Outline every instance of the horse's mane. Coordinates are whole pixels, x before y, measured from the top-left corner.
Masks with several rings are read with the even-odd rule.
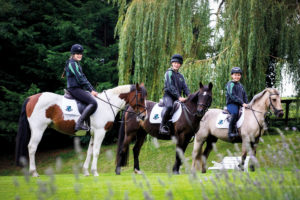
[[[124,85],[118,86],[114,88],[108,90],[108,92],[110,92],[114,94],[118,94],[116,95],[123,93],[128,93],[136,89],[136,85],[132,84],[134,85]],[[144,86],[140,86],[140,87],[142,91],[142,93],[145,97],[147,94],[147,92]]]
[[[274,88],[267,88],[265,89],[261,92],[255,95],[249,104],[251,107],[255,102],[255,101],[261,98],[265,93],[266,91],[267,93],[267,91],[271,93],[271,92],[273,89],[275,94],[279,94],[279,92]]]
[[[131,85],[120,85],[122,86],[118,86],[114,88],[107,90],[110,92],[116,94],[127,93],[131,91]]]

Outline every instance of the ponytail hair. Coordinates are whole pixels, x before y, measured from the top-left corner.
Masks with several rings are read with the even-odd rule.
[[[66,68],[68,64],[70,59],[72,58],[72,53],[69,58],[66,62],[63,73],[62,72],[61,77],[62,79],[65,78]]]

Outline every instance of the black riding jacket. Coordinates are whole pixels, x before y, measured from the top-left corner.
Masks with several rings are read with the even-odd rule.
[[[170,68],[166,71],[165,75],[164,92],[169,95],[176,100],[178,100],[179,97],[182,96],[182,93],[187,96],[191,93],[190,92],[185,82],[185,80],[182,74],[173,70],[174,69]]]
[[[236,104],[240,106],[242,106],[243,103],[246,103],[247,105],[248,101],[247,96],[243,86],[241,83],[232,81],[229,81],[226,86],[226,104],[232,104],[232,103]]]
[[[67,88],[79,88],[87,90],[91,92],[91,91],[95,89],[93,87],[87,79],[83,72],[82,73],[82,68],[78,62],[71,58],[67,62],[65,68],[67,80]]]

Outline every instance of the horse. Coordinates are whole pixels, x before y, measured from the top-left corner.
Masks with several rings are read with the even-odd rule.
[[[193,160],[192,163],[192,170],[196,171],[202,169],[202,173],[206,173],[206,161],[213,147],[213,143],[216,143],[218,139],[228,142],[237,143],[242,143],[242,152],[241,163],[239,164],[239,168],[244,171],[244,165],[246,157],[248,152],[252,159],[256,160],[256,149],[259,142],[259,138],[264,132],[264,124],[266,113],[271,109],[275,113],[276,117],[283,117],[284,114],[282,109],[280,97],[278,90],[272,88],[268,88],[255,95],[251,101],[248,106],[244,111],[244,120],[239,129],[238,128],[239,137],[233,140],[229,140],[228,135],[228,128],[217,128],[216,126],[218,115],[223,112],[221,109],[209,109],[206,113],[202,119],[200,123],[200,127],[195,137],[193,150],[192,155]],[[251,171],[255,171],[255,167],[253,162],[249,165]],[[206,141],[206,148],[202,154],[202,146]]]
[[[199,84],[200,89],[193,94],[189,95],[185,103],[181,103],[182,109],[183,110],[177,122],[171,123],[170,130],[171,135],[163,135],[159,133],[159,124],[152,124],[149,119],[150,113],[157,102],[147,100],[146,103],[147,115],[145,120],[137,122],[133,114],[131,113],[124,113],[121,125],[120,124],[118,146],[116,158],[116,165],[115,174],[120,175],[122,166],[126,166],[128,162],[129,145],[132,139],[136,137],[136,141],[133,149],[134,159],[134,172],[138,174],[142,173],[139,166],[139,156],[140,150],[144,142],[146,135],[148,134],[159,139],[166,140],[171,140],[174,135],[177,140],[177,148],[181,149],[184,154],[187,146],[194,135],[199,125],[199,122],[206,111],[211,104],[212,100],[212,92],[213,84],[211,83],[207,86],[203,86],[201,82]],[[176,151],[176,160],[173,169],[173,174],[179,174],[179,170],[181,163],[180,155],[178,151]],[[130,111],[133,109],[129,107],[128,110]]]
[[[86,133],[86,131],[79,131],[75,132],[75,124],[80,115],[76,116],[67,116],[63,114],[64,109],[62,104],[64,98],[63,95],[47,92],[43,92],[30,96],[23,102],[21,114],[19,120],[19,127],[16,139],[16,165],[21,166],[20,158],[26,158],[27,153],[26,148],[28,144],[29,163],[29,173],[34,177],[38,177],[39,175],[36,168],[35,159],[35,154],[44,132],[47,127],[53,128],[59,132],[73,136],[78,135],[83,135],[82,132]],[[137,84],[133,85],[126,85],[118,86],[114,88],[106,90],[96,96],[95,98],[97,102],[98,106],[96,110],[90,117],[90,128],[91,138],[87,152],[87,156],[83,166],[83,171],[85,176],[89,176],[89,171],[88,169],[92,154],[93,158],[91,168],[92,173],[95,177],[99,175],[97,171],[97,162],[102,142],[106,133],[112,126],[117,113],[127,105],[130,105],[135,116],[141,120],[145,118],[146,114],[146,110],[145,108],[147,92],[143,84]],[[30,137],[29,143],[28,143],[29,135]]]

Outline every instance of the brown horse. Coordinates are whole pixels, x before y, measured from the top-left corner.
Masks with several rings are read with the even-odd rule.
[[[248,151],[253,158],[256,154],[256,148],[259,141],[260,136],[262,135],[264,130],[263,127],[266,112],[270,109],[275,113],[276,117],[283,117],[284,114],[282,108],[279,93],[275,88],[267,88],[258,94],[254,96],[252,100],[249,104],[249,108],[245,110],[244,119],[243,123],[239,129],[239,133],[240,137],[236,138],[233,142],[228,139],[228,128],[217,128],[216,124],[219,114],[223,112],[222,110],[218,109],[209,109],[202,119],[200,123],[200,128],[196,134],[194,142],[192,170],[197,170],[202,168],[202,173],[206,173],[206,161],[213,147],[213,143],[216,143],[218,139],[229,142],[238,143],[242,142],[242,156],[241,163],[239,166],[243,171],[244,167],[244,164]],[[250,170],[254,171],[255,169],[252,162],[250,165]],[[204,152],[202,152],[202,147],[205,142],[207,143]]]
[[[171,125],[171,135],[163,135],[159,133],[159,124],[154,124],[150,123],[150,115],[153,108],[156,103],[151,101],[146,101],[147,113],[146,120],[138,122],[135,115],[130,112],[126,112],[123,116],[123,122],[120,127],[119,134],[118,146],[116,164],[117,164],[115,172],[118,176],[121,172],[121,166],[127,165],[128,159],[129,145],[133,138],[137,138],[133,149],[134,159],[134,171],[137,173],[141,173],[139,165],[139,156],[140,150],[144,142],[146,135],[148,134],[159,139],[166,140],[170,140],[171,136],[175,136],[177,140],[177,148],[181,149],[183,153],[184,153],[189,142],[194,135],[198,128],[199,122],[211,104],[212,100],[212,82],[207,86],[203,86],[201,82],[199,83],[200,89],[196,92],[190,95],[187,99],[185,103],[181,103],[182,107],[182,112],[178,120]],[[173,174],[179,174],[179,169],[181,164],[181,160],[179,156],[179,152],[176,152],[176,160],[173,169]],[[129,106],[128,110],[130,111],[133,109]]]

